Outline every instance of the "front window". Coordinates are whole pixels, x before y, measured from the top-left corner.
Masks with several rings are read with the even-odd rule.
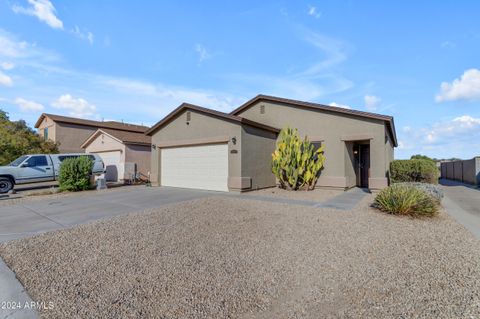
[[[47,127],[43,129],[43,134],[44,140],[48,140],[49,136],[48,135],[48,127]]]
[[[15,167],[20,165],[28,156],[20,156],[20,157],[16,159],[9,164],[9,166],[15,166]]]

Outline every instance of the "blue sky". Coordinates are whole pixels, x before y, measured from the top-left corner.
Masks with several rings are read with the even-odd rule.
[[[181,2],[141,1],[96,1],[0,0],[0,107],[9,112],[12,119],[22,118],[32,125],[43,111],[95,119],[116,120],[152,125],[184,101],[227,112],[259,93],[335,105],[385,114],[394,115],[400,144],[395,153],[396,158],[406,158],[419,152],[433,157],[456,157],[469,158],[480,154],[480,25],[478,21],[479,1],[423,1],[419,3],[404,1],[287,1],[280,2],[258,1]]]

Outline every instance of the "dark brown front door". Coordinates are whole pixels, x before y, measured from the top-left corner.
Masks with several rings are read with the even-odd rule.
[[[362,145],[359,145],[360,156],[359,160],[360,176],[360,187],[364,188],[368,188],[369,187],[368,182],[370,167],[370,149],[369,145],[365,145],[361,144]]]

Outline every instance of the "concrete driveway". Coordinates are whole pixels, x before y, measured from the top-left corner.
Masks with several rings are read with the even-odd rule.
[[[447,180],[441,180],[440,183],[445,195],[443,202],[446,211],[473,233],[476,237],[480,239],[480,189],[459,182]]]
[[[28,200],[14,205],[0,206],[0,242],[26,237],[45,232],[74,226],[101,219],[157,207],[167,204],[175,203],[210,196],[228,196],[238,198],[321,208],[331,208],[341,210],[351,210],[367,195],[363,189],[355,188],[324,201],[315,201],[240,194],[220,192],[161,187],[132,186],[110,191],[81,193],[63,197],[34,200]]]
[[[111,191],[90,193],[42,200],[25,201],[14,205],[0,206],[0,242],[26,237],[36,234],[58,229],[66,228],[96,220],[138,211],[159,206],[218,194],[218,192],[156,187],[127,187]]]

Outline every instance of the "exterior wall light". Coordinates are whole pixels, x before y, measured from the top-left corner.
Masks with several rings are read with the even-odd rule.
[[[232,139],[231,140],[233,145],[236,145],[237,140],[236,137],[232,137]]]

